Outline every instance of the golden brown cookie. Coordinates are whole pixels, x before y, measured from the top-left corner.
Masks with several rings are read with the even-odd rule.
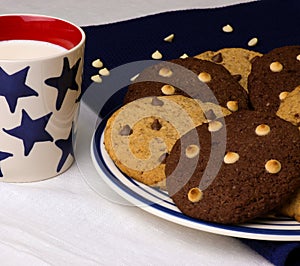
[[[280,214],[293,218],[298,221],[300,222],[300,189],[298,189],[296,193],[279,209],[279,214]]]
[[[280,94],[280,98],[281,102],[278,110],[276,114],[281,118],[291,123],[296,126],[300,127],[300,86],[297,86],[293,91],[289,92],[283,92]]]
[[[148,97],[136,100],[125,105],[116,111],[108,120],[104,135],[104,142],[106,150],[118,168],[127,175],[147,185],[155,185],[164,186],[165,172],[165,159],[177,139],[191,129],[207,121],[231,113],[227,109],[216,106],[210,103],[206,103],[199,105],[200,101],[180,95],[174,96]]]
[[[208,60],[222,65],[237,79],[242,87],[248,92],[247,86],[247,82],[248,76],[251,71],[251,62],[254,58],[262,56],[262,54],[258,52],[246,49],[240,48],[224,48],[217,51],[207,51],[195,56],[196,58],[204,60]]]

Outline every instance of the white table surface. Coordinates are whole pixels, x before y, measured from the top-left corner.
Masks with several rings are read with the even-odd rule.
[[[66,172],[57,177],[40,182],[24,184],[14,184],[0,183],[1,206],[0,217],[0,251],[1,265],[205,265],[271,265],[268,261],[234,238],[207,233],[177,225],[147,213],[138,208],[118,203],[118,196],[104,184],[100,195],[88,186],[83,175],[94,175],[96,170],[90,169],[89,144],[89,138],[92,133],[86,129],[94,126],[95,118],[92,112],[85,107],[81,109],[79,129],[86,138],[80,143],[77,151],[78,161]],[[34,13],[50,15],[69,20],[81,26],[119,21],[170,10],[213,7],[249,1],[227,0],[192,0],[188,1],[178,0],[156,1],[118,0],[87,0],[83,1],[73,0],[54,0],[42,1],[38,0],[16,1],[0,0],[0,13]]]

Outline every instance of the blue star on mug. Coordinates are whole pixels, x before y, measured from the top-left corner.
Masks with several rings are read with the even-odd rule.
[[[0,67],[0,96],[4,96],[9,106],[10,112],[14,113],[17,105],[18,99],[22,97],[37,96],[38,96],[38,93],[27,85],[25,84],[26,82],[27,75],[30,67],[29,66],[12,74],[9,74],[6,72]]]
[[[61,149],[62,153],[61,158],[57,167],[57,172],[59,172],[62,168],[68,157],[70,155],[74,157],[73,144],[72,146],[73,136],[73,132],[72,127],[69,134],[70,135],[66,138],[68,139],[60,139],[55,141],[56,146],[60,149]]]
[[[13,156],[13,154],[6,152],[0,151],[0,162],[3,160],[7,159],[9,157]],[[0,167],[0,177],[3,177],[2,171]]]
[[[58,93],[56,103],[56,111],[60,110],[68,90],[73,90],[78,91],[79,87],[76,81],[76,77],[81,59],[80,57],[74,66],[70,68],[70,64],[67,57],[65,57],[63,63],[63,68],[60,76],[56,77],[52,77],[45,80],[45,84],[46,84],[57,89]]]
[[[53,113],[50,113],[46,115],[36,119],[32,119],[26,112],[25,110],[22,110],[22,118],[21,125],[11,129],[3,129],[3,131],[10,135],[20,139],[23,141],[24,149],[24,156],[28,156],[34,145],[37,142],[53,141],[53,138],[45,129],[50,118],[52,114]]]

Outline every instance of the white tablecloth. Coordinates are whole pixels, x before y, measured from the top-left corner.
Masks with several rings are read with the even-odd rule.
[[[117,203],[113,199],[119,200],[118,195],[104,184],[99,196],[86,182],[81,172],[83,166],[85,174],[95,175],[95,170],[91,169],[87,172],[90,166],[89,144],[90,132],[82,129],[94,126],[95,118],[93,113],[83,106],[80,117],[82,121],[79,130],[88,136],[79,145],[77,153],[80,165],[75,163],[68,171],[57,177],[45,181],[25,184],[14,184],[0,183],[1,206],[0,217],[0,251],[1,265],[194,265],[216,265],[220,263],[224,265],[271,265],[268,261],[234,238],[216,235],[184,227],[162,219],[147,213],[139,208]],[[112,0],[108,1],[100,0],[87,0],[83,1],[69,0],[60,1],[56,0],[41,1],[37,0],[17,1],[0,0],[0,13],[36,13],[50,15],[67,19],[79,25],[103,24],[170,10],[213,7],[248,1],[228,0],[192,0],[188,1],[172,0],[162,1]],[[109,195],[109,200],[105,195]]]

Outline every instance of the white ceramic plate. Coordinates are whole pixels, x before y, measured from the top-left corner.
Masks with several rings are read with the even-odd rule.
[[[144,185],[124,175],[115,165],[107,153],[103,144],[103,133],[106,122],[105,118],[99,125],[92,139],[91,148],[91,154],[94,166],[99,174],[99,178],[101,178],[116,192],[125,199],[134,205],[152,214],[172,222],[185,226],[207,232],[223,235],[244,238],[263,240],[296,241],[300,241],[300,223],[288,218],[260,218],[244,224],[238,225],[225,225],[197,220],[184,215],[174,204],[166,192],[161,190]]]

